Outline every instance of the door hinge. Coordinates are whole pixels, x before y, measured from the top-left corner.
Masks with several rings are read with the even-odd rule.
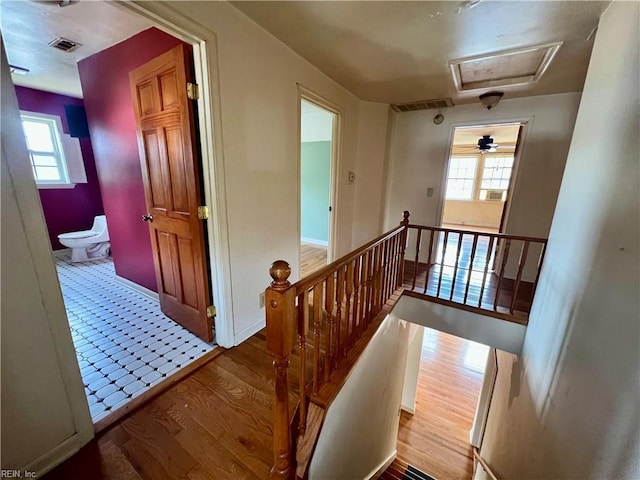
[[[205,220],[209,218],[209,211],[208,206],[199,206],[197,210],[197,214],[199,219],[201,220]]]
[[[192,100],[198,100],[199,98],[199,88],[198,84],[189,82],[188,84],[187,82],[187,97]]]
[[[206,314],[208,318],[213,318],[215,317],[217,313],[216,308],[215,306],[208,306],[206,309]]]

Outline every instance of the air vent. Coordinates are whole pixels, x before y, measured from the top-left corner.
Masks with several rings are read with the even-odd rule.
[[[63,37],[59,37],[54,40],[47,45],[66,52],[71,52],[75,50],[82,45],[79,43]]]
[[[433,99],[407,103],[399,104],[392,104],[391,107],[394,111],[399,112],[404,112],[421,110],[434,109],[438,109],[450,107],[455,106],[451,98],[442,98],[440,99]]]

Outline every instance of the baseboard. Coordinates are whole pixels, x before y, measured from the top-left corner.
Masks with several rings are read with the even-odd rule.
[[[401,410],[402,410],[412,415],[416,414],[415,413],[415,405],[414,407],[410,407],[405,405],[401,405]]]
[[[264,328],[265,328],[266,323],[264,319],[262,319],[253,324],[239,332],[234,335],[234,347],[240,344]]]
[[[328,241],[319,240],[310,238],[302,237],[301,242],[323,247],[328,247]]]
[[[115,275],[115,280],[119,283],[148,297],[149,298],[158,302],[159,300],[159,295],[151,290],[125,278],[117,275]]]
[[[70,256],[71,254],[71,249],[69,248],[65,248],[63,249],[57,250],[53,250],[52,253],[54,257],[59,258],[66,256]]]
[[[21,470],[24,472],[35,472],[34,478],[39,478],[69,458],[80,450],[87,442],[82,440],[78,432],[74,434],[57,445],[48,452],[34,460]]]
[[[377,467],[368,475],[364,477],[367,480],[376,479],[392,464],[395,459],[397,455],[397,450],[394,450],[390,456],[388,457]]]

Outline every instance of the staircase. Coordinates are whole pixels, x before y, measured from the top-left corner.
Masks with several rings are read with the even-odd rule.
[[[422,472],[416,468],[408,464],[404,461],[398,458],[396,458],[393,462],[382,474],[379,478],[379,480],[435,480],[434,478]]]

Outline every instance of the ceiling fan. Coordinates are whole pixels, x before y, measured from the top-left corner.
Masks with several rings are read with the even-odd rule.
[[[485,135],[478,140],[478,145],[477,147],[481,154],[484,153],[492,153],[496,152],[499,145],[496,143],[494,143],[494,139],[489,135]]]

